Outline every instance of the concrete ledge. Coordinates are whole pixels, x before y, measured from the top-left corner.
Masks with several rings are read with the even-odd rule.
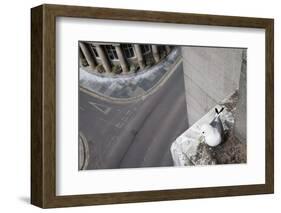
[[[245,147],[237,146],[235,145],[241,143],[231,134],[234,124],[234,115],[238,98],[237,91],[227,98],[213,108],[199,120],[175,140],[172,144],[170,149],[174,164],[174,166],[180,166],[203,165],[211,165],[219,163],[230,163],[232,160],[220,160],[223,158],[225,159],[238,158],[234,156],[229,156],[225,157],[225,155],[229,155],[229,146],[234,146],[233,144],[240,149],[245,149]],[[200,133],[200,128],[202,124],[211,122],[215,115],[215,107],[219,108],[223,107],[225,108],[220,117],[223,124],[225,138],[223,144],[213,148],[209,147],[199,141]],[[245,155],[236,160],[239,161],[244,162]],[[238,153],[244,155],[247,153],[242,151],[243,150]],[[218,149],[220,153],[218,155]],[[224,144],[228,143],[227,146]]]

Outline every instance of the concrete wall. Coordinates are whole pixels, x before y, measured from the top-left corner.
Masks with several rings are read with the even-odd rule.
[[[247,130],[247,105],[246,107],[247,99],[247,76],[246,72],[247,68],[247,59],[246,50],[244,50],[242,56],[243,62],[242,60],[240,78],[238,95],[239,97],[237,105],[237,108],[235,116],[235,120],[234,133],[237,138],[242,142],[246,142]]]
[[[242,49],[224,48],[191,47],[183,47],[182,51],[184,72],[188,119],[190,127],[193,124],[208,112],[213,107],[236,90],[239,88],[239,83],[242,58]]]

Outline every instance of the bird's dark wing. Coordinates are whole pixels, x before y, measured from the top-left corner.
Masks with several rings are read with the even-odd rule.
[[[223,127],[220,117],[219,116],[215,118],[210,124],[210,125],[218,130],[221,136],[223,136],[224,130],[223,132]]]

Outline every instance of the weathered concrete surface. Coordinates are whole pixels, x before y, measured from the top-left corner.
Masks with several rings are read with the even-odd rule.
[[[238,98],[236,92],[228,98],[218,105],[213,108],[204,116],[197,122],[176,139],[173,143],[171,147],[171,152],[173,160],[175,166],[205,165],[221,164],[232,163],[241,163],[246,162],[246,144],[239,141],[233,134],[234,118],[233,114],[236,109],[236,106]],[[224,132],[224,138],[222,144],[216,147],[212,148],[207,145],[200,140],[200,129],[201,125],[205,123],[209,123],[214,118],[215,114],[215,107],[219,108],[223,107],[225,108],[220,117],[223,124]]]
[[[186,96],[188,120],[189,120],[189,127],[205,115],[212,108],[218,103],[239,88],[239,82],[243,49],[200,47],[182,47],[182,52],[184,72]]]
[[[246,143],[247,125],[247,84],[247,76],[246,72],[247,62],[246,50],[244,50],[242,56],[242,61],[240,78],[238,94],[239,97],[237,105],[237,109],[235,113],[235,117],[234,134],[240,141]]]

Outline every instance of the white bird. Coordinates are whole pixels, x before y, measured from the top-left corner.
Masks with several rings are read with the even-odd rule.
[[[214,119],[208,124],[203,124],[201,128],[201,134],[200,139],[204,139],[204,142],[208,145],[212,147],[214,147],[218,145],[222,142],[224,130],[223,132],[223,126],[220,118],[220,114],[224,109],[223,107],[219,112],[215,107],[216,114]]]

